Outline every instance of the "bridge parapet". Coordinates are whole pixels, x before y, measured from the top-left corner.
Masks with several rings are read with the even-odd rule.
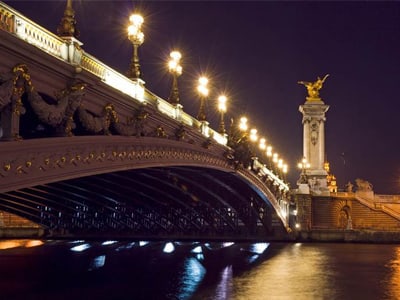
[[[171,104],[144,88],[144,82],[140,80],[133,81],[103,63],[93,56],[87,53],[79,47],[78,42],[70,39],[61,38],[28,19],[18,12],[3,3],[0,3],[0,29],[6,31],[49,54],[54,56],[73,66],[86,70],[101,79],[101,81],[127,95],[134,101],[141,103],[150,103],[157,107],[158,111],[169,117],[189,126],[193,126],[201,129],[201,133],[206,137],[210,137],[218,143],[226,145],[227,141],[226,137],[209,127],[202,128],[199,121],[183,111],[180,105],[176,106]]]
[[[65,55],[63,55],[62,47],[66,43],[63,39],[53,34],[44,28],[33,22],[15,10],[3,3],[0,3],[0,28],[3,30],[13,34],[19,38],[39,48],[48,53],[61,59],[65,59]]]

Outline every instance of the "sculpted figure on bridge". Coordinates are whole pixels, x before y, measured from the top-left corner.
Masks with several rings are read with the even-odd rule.
[[[366,180],[360,179],[359,178],[355,180],[357,186],[357,190],[360,191],[372,191],[373,189],[373,185],[367,181]]]
[[[133,117],[129,119],[126,123],[121,122],[115,109],[113,105],[109,103],[104,107],[101,115],[97,115],[87,110],[81,105],[78,110],[78,117],[81,124],[87,131],[94,133],[102,133],[106,135],[110,135],[112,128],[116,134],[127,136],[142,136],[146,135],[144,125],[147,118],[149,114],[146,110],[144,106],[139,107],[135,112]]]
[[[99,116],[92,113],[87,110],[81,105],[78,110],[78,116],[79,120],[84,128],[90,132],[94,133],[98,133],[102,132],[106,135],[110,135],[110,126],[113,124],[118,123],[118,118],[116,113],[112,104],[109,103],[104,107],[101,115]]]
[[[19,128],[20,116],[25,114],[26,110],[22,101],[22,96],[26,91],[27,87],[31,84],[30,77],[27,66],[24,64],[18,64],[13,67],[12,71],[4,74],[0,73],[0,111],[1,115],[0,119],[2,131],[2,139],[9,140],[17,140],[21,139],[19,132]]]
[[[24,115],[27,109],[32,110],[42,124],[34,124],[35,126],[48,125],[54,128],[56,135],[72,135],[72,130],[75,126],[73,119],[74,114],[81,102],[86,84],[77,81],[73,82],[64,90],[55,93],[55,99],[48,98],[44,99],[42,94],[37,91],[32,83],[28,67],[24,64],[18,64],[13,68],[12,72],[5,74],[0,74],[0,112],[3,112],[7,106],[10,112],[3,117],[3,122],[10,122],[6,127],[11,129],[12,132],[5,133],[4,136],[14,136],[19,138],[19,121],[20,115]],[[26,100],[22,100],[22,94],[26,94]]]
[[[308,95],[307,100],[321,100],[319,96],[319,91],[323,86],[323,84],[328,76],[330,75],[328,74],[321,79],[319,76],[315,82],[298,81],[298,84],[300,84],[304,85],[307,89]]]
[[[31,84],[27,90],[28,100],[33,110],[38,117],[40,121],[55,128],[58,134],[70,136],[75,125],[73,121],[73,115],[81,103],[81,102],[86,84],[79,82],[75,82],[69,87],[55,94],[57,103],[51,104],[44,100],[41,96]]]
[[[354,185],[349,181],[346,185],[345,188],[346,186],[346,191],[350,193],[354,191],[353,190]]]
[[[19,114],[23,114],[22,110],[23,106],[21,101],[21,97],[25,90],[27,81],[30,85],[30,75],[29,77],[27,66],[23,64],[18,64],[13,68],[12,72],[6,73],[0,73],[0,112],[9,104],[13,105],[12,112]]]

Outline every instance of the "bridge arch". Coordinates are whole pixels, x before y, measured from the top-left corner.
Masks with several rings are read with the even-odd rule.
[[[225,156],[226,147],[216,146],[209,148],[199,147],[190,143],[153,137],[93,136],[75,136],[70,138],[61,137],[15,141],[4,143],[1,148],[1,158],[3,167],[0,171],[1,209],[23,216],[48,228],[73,231],[84,229],[91,233],[95,229],[110,230],[135,231],[135,234],[150,232],[158,236],[162,234],[188,235],[194,232],[204,232],[208,234],[221,237],[226,234],[242,238],[259,235],[267,236],[272,234],[272,219],[279,220],[276,211],[280,209],[279,203],[272,192],[266,187],[260,189],[264,184],[253,171],[246,169],[237,170]]]

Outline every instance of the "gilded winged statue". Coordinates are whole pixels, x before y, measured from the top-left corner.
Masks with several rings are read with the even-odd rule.
[[[320,100],[319,94],[319,90],[323,87],[323,84],[329,75],[330,74],[326,74],[322,79],[319,77],[316,78],[318,79],[314,82],[298,81],[298,84],[300,84],[304,85],[307,89],[308,94],[308,98],[316,100]]]

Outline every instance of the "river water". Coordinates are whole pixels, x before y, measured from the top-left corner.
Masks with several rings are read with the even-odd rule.
[[[4,240],[0,243],[0,299],[187,299],[368,299],[400,299],[400,245],[329,243],[216,244],[109,241],[101,242],[89,241],[62,241]]]

